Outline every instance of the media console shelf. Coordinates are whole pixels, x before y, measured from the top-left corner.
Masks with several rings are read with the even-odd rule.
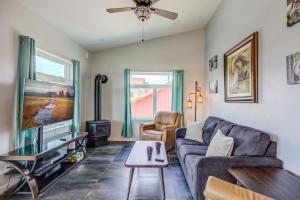
[[[34,200],[37,199],[66,174],[81,163],[86,157],[84,139],[89,133],[81,132],[83,133],[69,133],[58,139],[52,140],[43,145],[43,150],[37,145],[32,145],[17,149],[4,154],[0,155],[0,160],[8,164],[22,175],[17,184],[11,187],[2,197],[7,198],[18,192],[23,193],[31,193]],[[73,163],[65,162],[69,157],[79,153],[77,152],[82,152],[82,158]],[[70,151],[66,148],[70,143],[75,143],[75,149]]]

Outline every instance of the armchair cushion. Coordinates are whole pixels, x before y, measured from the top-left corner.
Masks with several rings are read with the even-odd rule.
[[[151,130],[144,130],[142,138],[144,140],[155,140],[159,141],[162,140],[163,133],[164,133],[163,131]]]

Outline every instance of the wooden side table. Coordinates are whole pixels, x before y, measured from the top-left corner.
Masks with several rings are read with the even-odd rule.
[[[298,176],[294,175],[286,170],[280,168],[264,167],[240,167],[238,168],[229,168],[228,171],[237,181],[239,185],[246,188],[270,197],[277,200],[300,200],[300,179]]]

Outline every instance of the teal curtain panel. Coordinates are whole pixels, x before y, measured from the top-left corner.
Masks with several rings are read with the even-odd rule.
[[[184,71],[182,70],[174,70],[173,72],[173,76],[172,93],[172,111],[174,112],[178,112],[182,114],[181,121],[181,127],[184,127],[184,113],[183,109],[184,103],[183,87],[184,85]]]
[[[129,69],[125,69],[124,74],[124,104],[125,108],[124,113],[124,123],[122,132],[122,136],[128,138],[133,136],[132,130],[132,126],[131,107],[131,102],[130,83],[130,71]]]
[[[17,98],[16,102],[17,106],[17,135],[15,143],[17,147],[21,147],[36,143],[38,135],[38,129],[36,128],[23,131],[22,130],[23,105],[24,99],[24,87],[25,79],[29,79],[36,80],[36,68],[35,59],[36,53],[35,44],[35,40],[27,36],[19,36],[19,47],[18,66],[17,89]]]
[[[74,101],[75,99],[74,106],[73,121],[72,126],[72,130],[75,132],[80,132],[80,62],[76,60],[73,60],[73,83],[75,87],[75,96]]]

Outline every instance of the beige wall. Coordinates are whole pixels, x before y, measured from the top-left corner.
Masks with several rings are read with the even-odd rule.
[[[287,85],[286,56],[293,53],[300,51],[300,23],[288,29],[286,23],[286,10],[287,4],[285,0],[225,0],[218,9],[215,15],[208,25],[206,32],[206,49],[205,54],[206,66],[208,65],[208,59],[217,54],[219,57],[219,68],[211,73],[206,67],[205,75],[207,89],[209,81],[218,80],[220,92],[215,95],[207,95],[207,100],[205,101],[206,115],[215,115],[242,124],[254,127],[276,135],[278,140],[278,155],[284,162],[286,168],[300,174],[300,158],[297,153],[300,152],[300,133],[299,124],[300,102],[300,85]],[[259,104],[224,103],[224,81],[223,54],[229,49],[255,31],[259,31]]]
[[[92,73],[91,87],[93,87],[93,78],[99,73],[108,75],[109,80],[107,84],[104,85],[103,112],[103,117],[113,121],[112,130],[112,139],[120,139],[121,131],[123,123],[124,104],[123,81],[124,68],[128,68],[134,71],[159,71],[171,71],[175,69],[184,69],[185,74],[184,81],[185,100],[187,100],[187,96],[188,92],[192,92],[194,88],[194,81],[198,80],[202,86],[203,84],[204,43],[204,32],[200,30],[182,34],[146,41],[144,45],[140,44],[140,43],[104,51],[93,54],[91,59]],[[93,95],[90,94],[88,112],[88,117],[93,120]],[[190,110],[185,110],[187,120],[193,120],[193,112]],[[134,126],[135,137],[139,136],[137,128],[138,125],[135,121]],[[198,114],[198,119],[202,119],[202,107],[201,105]]]
[[[18,35],[28,35],[35,38],[37,47],[67,59],[77,59],[81,61],[81,75],[82,83],[81,87],[82,95],[81,103],[82,122],[85,118],[85,111],[84,107],[87,87],[88,61],[85,57],[86,51],[67,37],[44,21],[27,10],[14,0],[0,0],[0,94],[0,139],[1,137],[0,153],[2,153],[13,147],[14,125],[13,126],[14,116],[14,101],[16,82],[18,51]]]

